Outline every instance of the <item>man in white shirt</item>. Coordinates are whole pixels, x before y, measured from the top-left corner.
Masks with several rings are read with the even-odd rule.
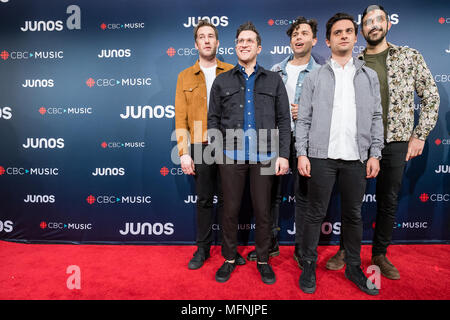
[[[300,289],[306,293],[313,293],[316,288],[316,263],[318,258],[317,249],[321,231],[321,225],[326,215],[333,187],[336,181],[341,197],[341,213],[343,240],[346,250],[345,260],[346,264],[345,276],[364,292],[371,295],[378,295],[378,289],[373,286],[362,271],[360,254],[363,229],[361,215],[362,202],[366,187],[366,179],[377,177],[379,170],[379,161],[383,144],[383,131],[381,103],[378,78],[376,72],[365,66],[363,61],[352,58],[352,51],[357,39],[357,26],[352,16],[344,13],[337,13],[327,23],[327,45],[331,50],[331,58],[326,64],[310,73],[305,79],[303,91],[300,98],[298,119],[296,125],[296,144],[299,174],[308,178],[308,209],[305,215],[302,244],[302,255],[303,269],[299,281]]]

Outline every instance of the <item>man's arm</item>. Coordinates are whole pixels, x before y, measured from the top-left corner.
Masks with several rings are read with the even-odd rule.
[[[312,80],[310,76],[312,74],[308,74],[305,78],[303,82],[303,86],[302,91],[299,102],[299,106],[298,117],[296,121],[296,141],[295,145],[297,153],[297,157],[300,156],[307,156],[307,152],[309,137],[309,131],[311,126],[313,109],[312,111],[312,99],[314,90]]]
[[[290,118],[289,105],[289,101],[286,89],[284,84],[281,78],[277,77],[277,86],[276,109],[276,123],[278,128],[279,134],[279,157],[282,157],[289,160],[290,149],[291,131]]]
[[[380,159],[382,154],[382,150],[384,147],[384,130],[382,116],[382,109],[380,93],[380,86],[378,78],[375,73],[375,75],[372,79],[373,86],[372,86],[374,98],[375,98],[373,108],[374,108],[372,117],[371,130],[371,138],[372,142],[369,151],[369,157],[377,158]]]
[[[211,129],[220,129],[221,118],[222,110],[221,112],[220,97],[220,89],[219,84],[216,77],[213,83],[211,88],[210,95],[210,99],[208,111],[208,115],[207,126],[208,130]]]
[[[175,124],[177,143],[178,148],[180,157],[185,154],[189,154],[188,148],[189,130],[187,110],[187,104],[183,90],[183,78],[180,73],[178,76],[177,83],[175,101]]]

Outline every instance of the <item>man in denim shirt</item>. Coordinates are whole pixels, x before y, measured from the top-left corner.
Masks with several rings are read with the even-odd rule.
[[[297,160],[295,148],[295,123],[298,113],[298,103],[302,89],[302,83],[307,74],[320,66],[311,55],[312,48],[317,44],[317,21],[300,16],[290,26],[286,33],[290,38],[290,46],[293,53],[279,63],[274,65],[270,70],[278,73],[285,84],[290,104],[291,128],[291,141],[289,162],[292,170],[295,199],[295,231],[296,229],[294,258],[301,269],[301,243],[304,214],[306,211],[306,193],[307,189],[306,178],[299,175],[297,168]],[[271,247],[269,251],[269,256],[273,257],[279,255],[279,248],[277,238],[279,228],[278,224],[279,220],[279,208],[282,197],[281,192],[282,180],[282,176],[275,176],[274,183],[272,189],[272,205],[271,209],[272,223],[272,238]],[[246,258],[250,261],[256,261],[256,251],[252,250]]]

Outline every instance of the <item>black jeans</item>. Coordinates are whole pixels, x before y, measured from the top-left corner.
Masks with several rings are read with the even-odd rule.
[[[270,230],[272,220],[270,216],[271,198],[271,189],[274,175],[261,175],[259,170],[266,165],[259,163],[255,164],[245,163],[235,163],[233,164],[223,164],[219,165],[220,172],[222,183],[223,196],[224,202],[221,222],[222,236],[222,255],[227,260],[234,260],[237,252],[238,232],[238,219],[247,176],[249,174],[251,199],[255,218],[255,246],[258,262],[268,262],[269,258],[269,250],[271,242],[271,234]]]
[[[204,163],[203,159],[199,159],[193,155],[200,155],[200,152],[193,151],[197,148],[202,149],[202,153],[207,144],[191,144],[191,156],[194,161],[195,169],[195,173],[194,177],[197,197],[197,201],[196,205],[197,211],[197,226],[196,245],[209,251],[213,238],[212,226],[214,219],[214,196],[217,191],[217,214],[219,217],[219,222],[223,207],[223,199],[222,195],[219,170],[217,164],[208,164]]]
[[[381,255],[385,255],[388,247],[392,239],[393,228],[395,223],[395,217],[398,205],[398,195],[401,189],[401,185],[406,161],[405,162],[408,146],[408,142],[394,142],[390,143],[386,143],[382,153],[382,158],[380,161],[380,172],[377,178],[376,187],[376,193],[377,209],[376,222],[372,250],[372,256]]]
[[[298,166],[298,159],[296,155],[295,142],[295,136],[291,133],[291,142],[289,164],[292,172],[293,188],[295,199],[295,228],[296,232],[295,237],[295,250],[298,256],[302,256],[301,249],[301,245],[303,234],[304,217],[307,209],[307,179],[299,174],[297,166]],[[272,205],[271,209],[272,225],[272,236],[276,238],[280,229],[279,226],[279,210],[282,199],[282,183],[283,179],[288,179],[289,175],[285,175],[281,176],[275,176],[272,191]]]
[[[406,161],[405,162],[408,146],[408,142],[393,142],[389,143],[385,142],[385,146],[382,152],[382,158],[380,161],[380,171],[376,179],[376,194],[377,208],[376,221],[372,247],[372,256],[381,255],[386,255],[388,247],[392,239],[392,235],[398,203],[398,195],[401,189],[401,185]],[[343,232],[341,232],[340,250],[344,250],[345,245],[343,240],[345,236]]]
[[[336,181],[337,181],[341,197],[341,209],[342,231],[346,235],[342,240],[346,249],[346,253],[345,260],[347,264],[360,266],[361,262],[360,253],[363,229],[361,215],[361,208],[366,186],[366,162],[356,161],[350,161],[327,159],[320,159],[310,158],[311,168],[311,178],[308,179],[308,209],[305,216],[305,222],[303,232],[303,241],[302,245],[303,255],[305,261],[317,262],[317,248],[321,231],[321,225],[326,215],[333,187]]]

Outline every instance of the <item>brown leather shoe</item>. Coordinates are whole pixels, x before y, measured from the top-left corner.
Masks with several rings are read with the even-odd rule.
[[[345,265],[344,256],[345,258],[345,250],[338,250],[338,252],[328,260],[326,264],[326,268],[330,270],[338,270],[342,269]]]
[[[396,280],[400,279],[400,275],[398,269],[389,261],[385,255],[378,255],[373,257],[372,258],[372,263],[373,265],[377,265],[380,269],[382,275],[387,278],[392,280]]]

